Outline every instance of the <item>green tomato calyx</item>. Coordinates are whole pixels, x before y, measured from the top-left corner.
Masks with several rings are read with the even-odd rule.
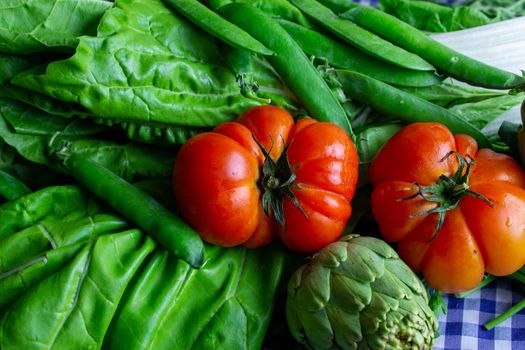
[[[415,194],[399,200],[410,200],[419,197],[431,202],[435,202],[438,204],[435,208],[416,214],[411,215],[412,218],[426,215],[436,213],[438,214],[438,222],[436,230],[428,242],[432,241],[436,238],[444,223],[446,212],[457,208],[460,203],[462,198],[467,195],[473,196],[482,200],[492,206],[495,206],[490,200],[481,194],[470,190],[469,182],[469,178],[472,166],[475,162],[471,156],[464,157],[456,151],[449,151],[440,161],[444,161],[453,155],[456,155],[459,164],[456,172],[451,177],[442,174],[434,185],[423,186],[416,182],[413,184],[417,186],[418,190]]]
[[[268,151],[256,138],[254,134],[251,134],[261,150],[265,158],[262,169],[263,175],[260,184],[261,189],[263,193],[262,198],[262,204],[265,214],[269,217],[272,215],[283,228],[285,227],[284,208],[283,210],[284,199],[289,198],[292,202],[301,212],[306,217],[308,216],[291,190],[291,187],[295,184],[296,176],[292,170],[288,160],[287,151],[288,145],[286,145],[282,154],[276,161],[269,155],[275,143],[271,137],[272,145]]]

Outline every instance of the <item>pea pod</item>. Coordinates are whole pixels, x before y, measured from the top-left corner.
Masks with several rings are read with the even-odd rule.
[[[352,136],[352,131],[349,121],[343,108],[322,77],[298,45],[277,22],[260,10],[250,5],[239,3],[234,3],[223,6],[220,10],[227,19],[244,29],[276,53],[277,54],[266,58],[283,79],[286,84],[304,105],[311,116],[322,121],[327,121],[338,125]]]
[[[315,20],[324,27],[348,42],[367,53],[392,64],[402,67],[415,70],[433,71],[434,67],[420,57],[392,44],[367,30],[362,28],[351,22],[340,18],[328,8],[314,0],[290,0],[295,5],[307,15]]]
[[[96,162],[77,154],[66,155],[63,163],[72,176],[84,186],[108,203],[125,217],[136,224],[154,238],[169,251],[186,261],[192,266],[197,268],[202,265],[204,258],[204,245],[198,234],[183,221],[150,196]]]
[[[359,73],[351,71],[336,70],[337,78],[340,82],[345,93],[351,98],[370,106],[375,110],[391,117],[400,119],[405,122],[427,122],[432,121],[441,123],[448,127],[455,134],[459,133],[468,134],[476,140],[481,148],[490,148],[492,143],[479,130],[446,109],[384,83]]]
[[[195,24],[212,35],[233,46],[251,51],[263,55],[270,55],[274,53],[267,48],[260,42],[241,29],[229,22],[225,20],[217,14],[196,0],[166,0],[169,4]]]
[[[442,78],[431,72],[417,71],[404,68],[387,63],[365,53],[350,46],[346,46],[331,38],[315,31],[285,20],[278,20],[279,24],[284,28],[301,47],[307,55],[326,58],[331,65],[338,68],[353,70],[390,84],[413,87],[418,87],[431,86],[441,82]]]
[[[459,80],[478,86],[497,89],[525,89],[525,78],[478,61],[453,50],[436,41],[424,33],[394,17],[371,7],[359,6],[344,12],[341,16],[354,22],[360,26],[374,32],[392,43],[418,55],[425,59],[440,70]]]

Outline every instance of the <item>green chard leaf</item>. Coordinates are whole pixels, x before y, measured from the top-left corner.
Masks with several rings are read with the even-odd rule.
[[[285,258],[284,252],[276,246],[254,250],[239,247],[227,249],[206,245],[206,262],[200,270],[193,269],[162,250],[158,250],[139,276],[120,312],[108,333],[105,345],[109,348],[122,347],[128,349],[210,349],[218,347],[232,349],[260,349],[266,328],[272,311],[273,300],[282,275]]]
[[[476,102],[462,104],[453,106],[450,110],[473,125],[481,129],[486,125],[508,110],[521,104],[525,98],[524,94],[511,95],[506,95],[494,97]]]
[[[434,3],[427,1],[389,0],[380,0],[380,8],[384,11],[404,21],[421,30],[432,32],[445,32],[459,30],[478,26],[491,23],[492,19],[487,16],[481,11],[472,7],[460,6],[452,7]]]
[[[171,126],[179,125],[200,127],[213,126],[221,122],[233,119],[249,107],[260,103],[242,96],[235,75],[223,65],[215,39],[203,32],[169,9],[159,0],[120,0],[116,6],[106,12],[99,25],[97,37],[81,37],[74,56],[66,60],[51,63],[45,71],[22,73],[13,79],[14,84],[46,94],[59,100],[80,104],[97,117],[110,119],[116,122],[134,122],[143,124]]]
[[[506,91],[481,88],[468,85],[449,79],[448,79],[439,84],[426,87],[398,87],[401,89],[435,104],[448,108],[455,106],[453,105],[477,102],[494,97],[507,95]]]
[[[7,0],[0,3],[0,52],[15,53],[29,53],[41,51],[51,48],[74,48],[78,42],[78,37],[82,35],[93,34],[100,19],[105,12],[113,6],[112,2],[101,0]]]
[[[130,230],[118,234],[106,235],[87,245],[61,270],[35,286],[19,298],[0,318],[0,338],[2,349],[19,349],[20,347],[30,349],[71,348],[100,348],[103,340],[114,314],[128,284],[144,260],[155,247],[155,243],[137,230]]]
[[[525,0],[471,0],[468,4],[469,8],[473,9],[478,10],[483,13],[487,16],[495,21],[501,21],[525,15]]]
[[[60,186],[41,190],[0,206],[0,222],[12,221],[17,224],[4,233],[0,245],[0,349],[30,348],[35,349],[91,348],[162,349],[204,349],[222,347],[237,349],[260,349],[264,338],[278,292],[283,292],[283,280],[287,278],[292,263],[291,256],[282,247],[274,246],[253,250],[242,247],[228,248],[206,245],[206,261],[201,269],[193,269],[186,263],[156,246],[152,240],[117,216],[104,213],[104,208],[97,205],[93,197],[88,197],[76,186]],[[14,253],[9,247],[20,246]],[[32,248],[19,254],[29,244]],[[20,220],[25,215],[31,220]]]
[[[86,156],[105,166],[128,181],[133,181],[137,179],[162,178],[170,176],[175,154],[173,151],[135,143],[120,143],[105,140],[103,136],[112,134],[113,130],[107,126],[95,124],[86,119],[72,118],[66,118],[50,115],[43,111],[10,99],[0,98],[0,138],[17,150],[19,154],[30,161],[51,166],[54,170],[60,170],[55,161],[49,156],[52,148],[62,140],[70,141],[70,151]]]

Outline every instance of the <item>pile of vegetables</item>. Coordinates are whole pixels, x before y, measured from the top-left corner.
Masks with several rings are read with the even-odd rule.
[[[13,0],[0,7],[0,306],[0,348],[48,348],[261,349],[271,321],[277,325],[285,309],[290,332],[298,343],[315,349],[357,347],[430,349],[437,332],[435,302],[440,292],[461,292],[482,286],[498,276],[509,276],[523,283],[524,254],[519,248],[524,245],[525,175],[519,164],[518,138],[524,141],[517,125],[503,125],[499,134],[487,135],[482,129],[501,114],[524,101],[525,77],[476,61],[437,42],[419,29],[443,31],[483,24],[521,14],[519,4],[486,10],[484,1],[453,8],[417,1],[383,0],[379,10],[340,0],[116,0]],[[432,28],[421,28],[421,17],[433,15]],[[429,296],[428,285],[438,291]]]

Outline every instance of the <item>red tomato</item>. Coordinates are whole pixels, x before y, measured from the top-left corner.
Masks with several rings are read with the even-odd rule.
[[[476,142],[468,135],[454,135],[443,125],[436,123],[414,123],[402,129],[384,145],[372,163],[370,169],[370,179],[374,187],[371,202],[373,214],[385,239],[392,242],[398,242],[398,251],[403,260],[417,272],[421,272],[430,285],[439,290],[452,293],[471,289],[480,282],[485,272],[499,276],[513,273],[525,264],[525,173],[511,157],[486,149],[478,150]],[[428,198],[429,190],[434,190],[442,200],[450,200],[456,194],[457,206],[446,212],[442,227],[435,236],[438,225],[438,214],[425,212],[450,203],[439,202],[434,197],[428,200],[417,194],[422,192]],[[474,161],[465,185],[458,183],[454,185],[445,185],[443,175],[451,179],[458,170],[459,158],[454,151],[468,162]],[[479,198],[467,193],[467,189],[486,198]],[[427,187],[439,183],[444,187]],[[456,177],[467,173],[465,168]]]
[[[357,155],[354,145],[346,133],[335,124],[321,123],[311,119],[304,119],[295,124],[288,112],[273,106],[262,106],[249,109],[235,122],[222,123],[212,132],[200,134],[190,139],[180,150],[175,163],[173,175],[173,184],[176,200],[182,217],[199,232],[204,240],[222,246],[233,246],[241,244],[254,248],[270,243],[276,230],[287,247],[298,251],[313,252],[338,239],[351,213],[350,201],[354,195],[357,179]],[[276,220],[275,208],[283,212],[284,226]],[[266,215],[262,204],[269,202],[277,205],[267,207],[270,217]],[[290,196],[296,198],[296,205],[291,201]],[[280,170],[273,169],[277,165]]]

